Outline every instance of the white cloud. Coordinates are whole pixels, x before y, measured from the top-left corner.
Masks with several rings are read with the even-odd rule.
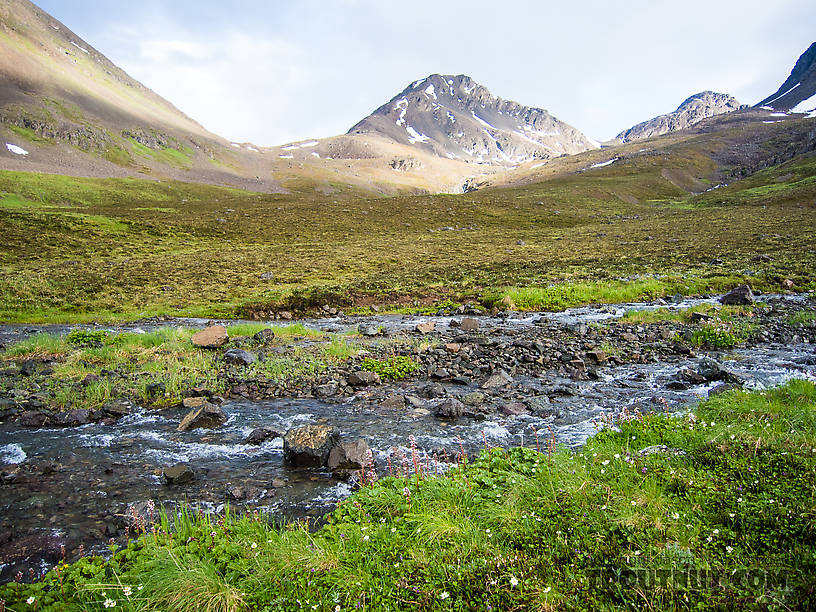
[[[491,0],[413,0],[410,8],[378,0],[300,0],[296,2],[188,0],[144,0],[138,5],[91,0],[68,4],[60,0],[39,0],[41,4],[131,74],[211,130],[231,140],[272,144],[342,133],[411,82],[432,72],[468,74],[500,96],[545,109],[595,138],[606,139],[636,123],[675,109],[688,96],[706,88],[731,93],[744,103],[754,103],[777,88],[787,76],[795,60],[813,40],[810,0],[687,0],[682,4],[650,0],[611,2],[604,0],[507,0],[499,7]]]

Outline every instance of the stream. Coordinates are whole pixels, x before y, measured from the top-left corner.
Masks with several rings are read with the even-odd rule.
[[[363,390],[351,396],[321,400],[287,398],[271,401],[226,401],[221,407],[228,416],[226,424],[216,430],[175,431],[185,410],[138,411],[109,425],[96,423],[74,428],[24,429],[8,423],[0,425],[0,471],[20,467],[14,486],[0,486],[0,539],[4,530],[27,535],[21,540],[40,550],[38,573],[52,563],[62,542],[71,550],[80,542],[89,550],[103,551],[108,538],[122,537],[130,506],[143,513],[149,500],[169,508],[182,501],[195,508],[219,512],[227,503],[240,509],[257,510],[276,520],[322,516],[352,491],[352,486],[323,470],[293,469],[283,464],[283,440],[279,438],[254,446],[242,442],[255,427],[266,427],[283,431],[299,425],[322,422],[338,427],[344,437],[366,439],[374,453],[378,474],[400,473],[411,454],[410,436],[414,437],[423,463],[439,474],[461,449],[472,456],[486,445],[543,447],[551,429],[557,441],[575,449],[597,430],[593,422],[602,412],[618,414],[625,409],[681,411],[707,394],[717,383],[707,383],[676,391],[668,386],[682,367],[696,368],[701,357],[687,356],[664,362],[602,367],[597,380],[545,380],[534,377],[514,377],[513,385],[534,396],[560,383],[565,393],[550,395],[547,416],[490,414],[483,421],[464,417],[446,422],[412,406],[400,411],[383,408]],[[773,343],[709,354],[742,379],[746,388],[774,387],[792,378],[816,379],[816,352],[812,343]],[[617,317],[630,308],[650,308],[658,306],[638,304],[572,309],[563,313],[527,313],[481,321],[505,329],[529,326],[543,316],[563,325],[580,325]],[[383,316],[363,319],[393,332],[412,329],[420,322],[434,321],[439,328],[449,325],[451,317]],[[188,463],[198,476],[189,484],[170,486],[163,483],[162,469],[177,463]],[[7,342],[38,331],[66,332],[69,326],[4,326],[0,326],[0,341]],[[340,332],[363,321],[336,318],[305,321],[308,326]],[[0,558],[0,579],[7,580],[23,566],[17,560]],[[457,396],[479,389],[475,382],[470,386],[444,384],[449,394]],[[396,391],[409,394],[420,382],[386,384]],[[707,300],[687,300],[671,307],[686,308]],[[174,320],[170,324],[203,325],[203,320]],[[133,332],[134,325],[114,328]]]

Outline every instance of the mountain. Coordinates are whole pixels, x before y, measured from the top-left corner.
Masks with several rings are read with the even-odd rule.
[[[0,131],[6,146],[0,148],[0,162],[7,169],[94,176],[145,176],[174,178],[274,190],[274,181],[259,178],[261,164],[250,148],[237,146],[208,131],[160,96],[131,77],[64,25],[27,0],[0,0]]]
[[[599,145],[571,126],[559,120],[543,109],[529,107],[497,97],[466,75],[432,75],[411,84],[399,94],[350,129],[347,135],[379,134],[399,143],[443,157],[485,164],[511,165],[537,159],[544,160],[597,148]]]
[[[798,59],[790,75],[775,93],[758,103],[756,107],[765,107],[779,111],[807,112],[816,109],[816,42],[814,42]]]
[[[638,124],[618,134],[615,140],[621,143],[648,138],[687,128],[709,117],[731,112],[742,108],[739,102],[731,95],[710,91],[705,91],[693,95],[686,99],[674,112],[658,116]]]

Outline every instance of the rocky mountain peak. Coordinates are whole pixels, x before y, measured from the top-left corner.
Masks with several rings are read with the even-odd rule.
[[[816,41],[799,57],[789,76],[775,93],[761,101],[756,106],[782,111],[806,112],[816,109]]]
[[[491,164],[515,164],[535,159],[545,160],[567,154],[578,153],[599,146],[579,131],[549,114],[546,110],[527,106],[495,96],[489,90],[466,75],[447,75],[433,74],[411,84],[386,104],[351,128],[349,134],[377,133],[404,144],[418,147],[436,155],[471,162]]]
[[[703,91],[689,97],[681,103],[675,111],[654,118],[636,125],[620,133],[616,138],[621,143],[653,137],[690,127],[706,118],[735,111],[743,107],[732,95],[710,91]]]

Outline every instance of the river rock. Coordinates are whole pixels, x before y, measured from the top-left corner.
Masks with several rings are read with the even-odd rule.
[[[229,338],[225,327],[221,325],[212,325],[198,332],[192,336],[191,340],[194,345],[203,348],[213,349],[218,348],[227,343]]]
[[[243,444],[258,445],[269,440],[279,438],[284,436],[284,433],[270,428],[261,427],[255,429],[244,439]]]
[[[500,406],[499,412],[505,416],[513,416],[528,415],[529,411],[526,406],[522,403],[518,402],[510,402],[512,403],[507,403]]]
[[[716,381],[722,381],[734,383],[742,383],[742,377],[728,370],[713,359],[705,358],[700,363],[697,370],[700,376],[704,377],[707,382]]]
[[[450,419],[457,418],[463,415],[465,408],[464,404],[455,398],[451,397],[447,397],[435,402],[433,409],[433,414],[438,418]]]
[[[406,406],[406,401],[404,396],[397,394],[392,394],[387,397],[380,403],[380,407],[385,409],[394,410],[403,410]]]
[[[314,396],[320,398],[326,398],[336,396],[339,390],[339,386],[337,382],[331,382],[315,387],[313,391]]]
[[[356,439],[354,440],[342,441],[331,449],[327,462],[327,467],[336,475],[342,477],[348,477],[351,472],[357,471],[367,467],[373,459],[368,443],[363,439]]]
[[[185,484],[191,482],[195,479],[195,473],[189,465],[185,464],[179,464],[164,468],[163,473],[165,484],[170,485],[176,485]]]
[[[502,370],[497,373],[492,375],[481,385],[483,389],[492,389],[506,386],[511,383],[513,379],[508,373]]]
[[[243,349],[229,349],[223,354],[224,361],[230,364],[245,366],[251,365],[257,361],[257,357],[253,354]]]
[[[371,337],[377,336],[382,334],[382,329],[378,325],[367,323],[361,323],[358,327],[358,331],[361,335]]]
[[[339,431],[334,427],[322,424],[318,425],[307,425],[289,430],[284,437],[284,463],[297,467],[321,467],[326,465],[331,449],[339,443]]]
[[[424,323],[420,323],[416,325],[415,330],[419,333],[424,335],[433,332],[435,328],[435,322],[426,322]]]
[[[487,397],[483,393],[476,391],[465,394],[461,399],[461,400],[465,405],[473,407],[483,405]]]
[[[213,429],[221,426],[226,422],[227,418],[221,408],[204,400],[203,399],[202,405],[189,411],[182,420],[176,431],[189,431],[194,429],[203,428]],[[186,398],[186,400],[199,399],[204,398]]]
[[[75,409],[62,412],[56,414],[52,421],[55,425],[67,427],[75,427],[85,425],[91,422],[91,418],[89,410],[85,409]]]
[[[480,322],[474,318],[466,317],[461,320],[460,325],[461,330],[466,332],[478,330],[480,326]]]
[[[746,283],[733,289],[720,298],[720,303],[727,305],[748,305],[754,303],[755,300],[754,295],[750,287]]]
[[[349,385],[357,387],[373,385],[380,383],[380,377],[376,373],[363,370],[354,372],[348,376],[347,381]]]
[[[33,411],[29,410],[22,413],[19,417],[19,423],[24,427],[40,427],[49,421],[49,415],[41,411]]]

